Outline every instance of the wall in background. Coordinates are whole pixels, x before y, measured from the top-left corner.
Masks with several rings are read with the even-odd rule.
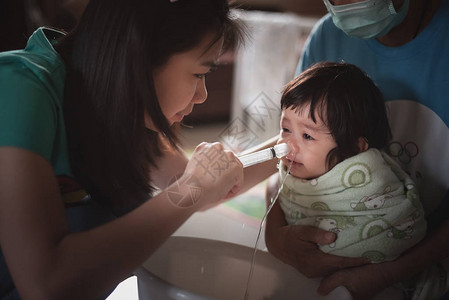
[[[283,11],[292,12],[300,15],[311,16],[320,16],[324,15],[327,11],[325,6],[322,0],[235,0],[236,3],[245,7],[253,9],[273,11]]]
[[[249,28],[253,39],[269,38],[273,34],[272,38],[265,41],[250,41],[246,43],[246,48],[250,48],[242,58],[241,49],[226,57],[218,69],[208,76],[206,80],[209,95],[207,101],[200,105],[196,105],[191,115],[185,118],[185,123],[189,125],[195,125],[219,122],[232,122],[238,117],[244,123],[248,124],[246,128],[258,128],[254,135],[264,139],[273,132],[277,131],[278,123],[277,117],[263,123],[262,127],[251,125],[251,118],[245,118],[252,114],[251,109],[259,109],[258,105],[251,105],[251,102],[256,102],[259,94],[277,103],[278,98],[276,94],[288,80],[292,78],[305,40],[312,26],[326,11],[323,0],[238,0],[232,2],[237,3],[239,8],[255,15],[261,14],[262,19],[259,24],[254,20],[249,20],[253,28]],[[236,65],[235,57],[240,57],[240,63]],[[270,78],[270,73],[274,79],[273,83]],[[262,115],[263,113],[254,112],[254,114]],[[272,128],[268,133],[266,127]],[[304,19],[299,21],[293,19]],[[261,133],[266,131],[266,135]]]

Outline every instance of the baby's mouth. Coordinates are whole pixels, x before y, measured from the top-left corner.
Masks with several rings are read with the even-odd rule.
[[[288,167],[291,163],[292,165],[293,166],[297,165],[301,164],[301,163],[294,160],[292,160],[286,157],[282,158],[286,160],[284,162]]]

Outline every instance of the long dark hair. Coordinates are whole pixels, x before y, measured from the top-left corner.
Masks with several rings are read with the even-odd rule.
[[[317,114],[323,120],[330,131],[332,136],[338,145],[327,154],[327,168],[332,168],[335,164],[360,152],[359,145],[359,137],[363,138],[367,141],[370,148],[383,149],[391,138],[391,131],[387,116],[385,104],[381,92],[369,76],[356,66],[348,63],[320,62],[310,67],[295,78],[285,87],[281,101],[281,108],[301,110],[305,105],[310,104],[309,115],[315,123]]]
[[[225,48],[234,47],[242,38],[241,26],[230,16],[227,0],[181,0],[177,1],[163,0],[90,0],[77,27],[58,43],[56,48],[66,62],[67,74],[64,104],[64,111],[71,163],[74,174],[84,187],[99,201],[118,211],[124,212],[138,205],[150,196],[154,189],[150,184],[150,165],[155,166],[155,157],[161,153],[160,134],[175,147],[177,140],[161,110],[156,94],[152,74],[154,68],[161,66],[174,54],[190,50],[200,43],[207,34],[215,32],[215,38],[210,45],[223,38]],[[149,115],[159,134],[145,128],[144,113]]]

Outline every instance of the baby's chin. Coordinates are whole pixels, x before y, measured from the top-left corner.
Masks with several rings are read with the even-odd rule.
[[[309,180],[311,179],[307,178],[302,174],[297,173],[293,170],[290,170],[290,171],[289,175],[302,180]]]
[[[320,176],[316,177],[310,177],[302,175],[303,174],[298,174],[294,172],[290,171],[289,175],[296,178],[306,181],[309,181],[317,178]]]

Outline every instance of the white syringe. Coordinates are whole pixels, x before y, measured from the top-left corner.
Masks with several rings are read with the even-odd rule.
[[[265,149],[252,153],[238,157],[242,163],[244,168],[256,164],[264,162],[272,159],[276,157],[280,158],[288,154],[290,149],[287,143],[281,143],[283,144],[278,144],[272,147]]]

